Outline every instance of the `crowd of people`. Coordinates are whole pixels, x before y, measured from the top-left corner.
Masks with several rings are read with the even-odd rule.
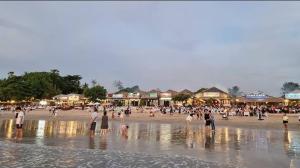
[[[218,115],[223,116],[220,118],[228,120],[230,117],[235,116],[240,117],[244,116],[251,117],[257,116],[258,120],[264,120],[264,118],[268,117],[268,113],[276,113],[283,112],[283,117],[282,117],[284,128],[287,129],[288,120],[288,116],[286,114],[290,112],[290,108],[286,107],[279,108],[274,106],[269,107],[267,106],[234,106],[230,107],[218,106],[209,106],[205,105],[201,106],[173,106],[165,107],[161,106],[143,107],[138,107],[124,106],[120,107],[116,106],[108,106],[94,105],[96,106],[91,106],[86,110],[90,112],[89,128],[91,137],[95,136],[95,132],[98,118],[101,122],[100,129],[100,134],[103,135],[107,134],[109,131],[109,126],[108,122],[109,118],[108,114],[110,114],[112,120],[119,117],[120,123],[120,131],[121,135],[127,136],[127,131],[129,127],[125,122],[125,118],[130,116],[134,110],[135,113],[148,113],[150,117],[155,117],[159,114],[160,115],[169,115],[171,116],[175,114],[186,115],[185,119],[188,126],[194,120],[202,120],[205,124],[206,129],[210,129],[215,132],[215,116]],[[6,108],[1,107],[1,110],[10,110],[15,113],[16,133],[16,138],[22,138],[22,128],[24,121],[25,115],[34,109],[32,106],[11,106]],[[58,115],[59,108],[55,106],[44,107],[49,110],[49,117],[56,119]],[[300,123],[300,114],[298,117]]]

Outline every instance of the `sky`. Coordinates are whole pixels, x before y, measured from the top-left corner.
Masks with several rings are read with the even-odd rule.
[[[125,86],[139,85],[141,89],[148,90],[159,88],[163,90],[171,89],[176,90],[188,89],[195,91],[200,88],[216,86],[223,90],[236,85],[246,92],[262,91],[271,95],[279,95],[282,84],[287,81],[300,82],[300,2],[166,2],[115,2],[0,2],[0,77],[5,78],[10,70],[18,74],[33,71],[48,71],[52,69],[58,69],[62,75],[71,74],[78,74],[82,76],[82,82],[90,83],[94,79],[110,91],[114,91],[113,81],[118,80],[122,81]]]

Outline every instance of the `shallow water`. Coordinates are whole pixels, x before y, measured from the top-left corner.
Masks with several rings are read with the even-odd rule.
[[[14,124],[13,120],[0,120],[0,165],[10,167],[22,166],[29,167],[38,167],[42,165],[49,167],[73,167],[77,166],[86,167],[100,166],[113,167],[120,167],[124,166],[133,167],[242,167],[288,167],[293,168],[300,167],[300,133],[293,131],[271,130],[245,129],[225,127],[218,127],[215,134],[208,131],[206,131],[201,122],[198,126],[192,126],[188,128],[184,125],[151,123],[131,122],[127,123],[129,126],[128,136],[124,136],[120,135],[119,130],[120,124],[117,122],[110,122],[111,132],[104,136],[99,135],[99,131],[100,123],[97,123],[97,135],[93,138],[89,138],[88,133],[88,126],[86,122],[70,121],[26,121],[24,125],[24,136],[22,140],[18,141],[14,140]]]

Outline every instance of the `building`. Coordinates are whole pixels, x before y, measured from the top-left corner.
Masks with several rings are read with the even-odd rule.
[[[239,97],[238,97],[234,100],[233,101],[237,103],[237,104],[242,103],[250,105],[260,105],[273,104],[277,104],[284,103],[284,99],[283,98],[279,98],[271,96],[268,95],[262,92],[258,91],[257,92],[249,93],[243,96]]]
[[[108,103],[119,106],[139,106],[141,102],[141,92],[135,92],[131,93],[125,92],[117,92],[119,93],[108,94],[106,98],[106,103]]]
[[[293,105],[300,104],[300,90],[297,90],[293,91],[284,95],[285,99],[286,99],[285,101],[286,105]]]
[[[159,105],[167,107],[172,105],[172,93],[170,92],[161,92],[159,98]]]
[[[146,106],[158,106],[159,104],[159,100],[160,90],[152,90],[148,92],[143,92],[141,95],[141,105]]]
[[[195,93],[193,97],[193,101],[197,103],[194,104],[208,104],[225,105],[230,105],[230,101],[231,99],[228,93],[225,92],[220,89],[216,88],[217,87],[214,87],[207,89],[197,93]]]
[[[179,94],[184,94],[192,96],[193,94],[193,92],[187,89],[185,89],[181,91],[180,90]]]
[[[54,96],[53,99],[54,100],[56,104],[61,105],[73,106],[76,105],[85,104],[87,99],[82,95],[80,94],[70,94],[64,95],[66,94],[59,94],[61,95]]]

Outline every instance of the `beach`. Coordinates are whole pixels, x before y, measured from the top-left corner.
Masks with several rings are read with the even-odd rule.
[[[283,129],[282,118],[282,114],[270,114],[261,121],[257,117],[239,116],[230,116],[228,120],[224,120],[221,115],[217,114],[216,117],[216,126],[224,126],[240,128],[266,129]],[[132,110],[132,114],[128,117],[124,117],[126,122],[145,122],[168,123],[186,124],[186,119],[187,114],[179,114],[177,113],[172,115],[166,114],[156,113],[154,117],[149,117],[149,112],[145,111],[142,113]],[[89,121],[90,113],[88,110],[68,110],[64,111],[59,109],[58,115],[55,119],[62,121]],[[47,120],[51,119],[49,110],[44,109],[37,109],[39,110],[28,111],[25,117],[25,120]],[[289,118],[288,129],[291,130],[299,130],[300,126],[300,122],[298,120],[298,114],[288,114]],[[15,114],[10,111],[1,112],[0,120],[13,119]],[[203,125],[205,121],[201,120],[197,120],[195,116],[190,124],[196,125],[198,124]],[[120,119],[115,112],[115,119],[111,119],[111,112],[108,112],[108,116],[110,121],[119,121]],[[102,113],[99,113],[100,116],[98,120],[100,120]]]
[[[128,134],[122,135],[119,130],[122,123],[118,117],[111,119],[111,112],[108,112],[109,120],[109,132],[105,135],[100,134],[101,117],[97,119],[96,133],[94,138],[89,136],[89,122],[90,112],[86,110],[71,110],[65,111],[59,110],[56,118],[50,117],[49,111],[45,109],[31,111],[26,113],[23,129],[24,137],[20,140],[14,139],[14,115],[11,111],[1,112],[0,121],[0,150],[4,152],[0,157],[0,165],[15,167],[23,166],[28,167],[38,167],[42,165],[48,167],[144,167],[144,165],[153,165],[148,167],[261,167],[298,167],[300,163],[299,137],[297,115],[289,114],[289,127],[287,131],[283,129],[281,114],[273,114],[261,121],[257,120],[257,117],[231,117],[227,120],[223,120],[221,115],[216,115],[216,132],[207,130],[203,120],[192,119],[191,124],[187,125],[185,119],[188,114],[164,114],[156,113],[154,117],[149,117],[149,112],[140,113],[133,110],[131,115],[125,118],[124,124],[129,126]],[[104,112],[99,112],[100,117]],[[17,157],[19,161],[13,161]]]

